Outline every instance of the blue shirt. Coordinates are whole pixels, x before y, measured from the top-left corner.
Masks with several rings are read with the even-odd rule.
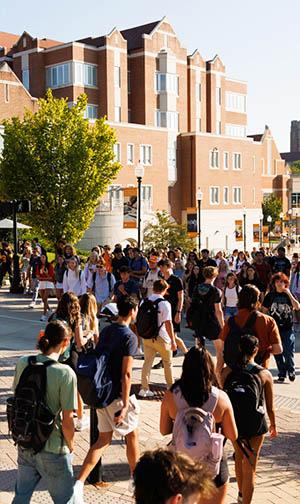
[[[135,295],[139,297],[140,292],[138,283],[131,279],[130,279],[125,283],[124,284],[121,280],[115,283],[114,288],[114,294],[116,295],[117,299],[121,299],[124,295],[119,291],[118,287],[122,284],[125,290],[128,295]]]

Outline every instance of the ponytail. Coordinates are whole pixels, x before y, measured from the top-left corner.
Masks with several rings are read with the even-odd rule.
[[[63,342],[67,338],[70,336],[70,331],[67,325],[63,321],[59,320],[55,320],[48,323],[46,327],[43,335],[38,342],[37,347],[42,353],[46,353],[52,348],[54,348]]]

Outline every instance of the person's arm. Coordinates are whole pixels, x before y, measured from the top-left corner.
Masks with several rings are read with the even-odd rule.
[[[172,395],[174,394],[168,390],[165,394],[161,405],[160,418],[160,433],[164,436],[172,433],[173,429],[173,421],[171,417],[170,418],[169,408],[169,404],[172,400]]]
[[[221,403],[224,410],[222,421],[222,431],[225,437],[231,441],[235,441],[238,436],[238,432],[235,420],[233,409],[230,401],[226,393],[220,390]]]
[[[290,300],[292,304],[293,309],[296,310],[300,310],[300,304],[297,300],[292,294],[290,290],[287,288],[283,290],[286,293]]]
[[[264,386],[266,406],[268,416],[270,421],[270,425],[269,430],[271,438],[275,437],[278,435],[276,427],[275,414],[274,403],[273,380],[272,376],[270,372],[266,370],[265,369],[262,373],[264,374],[265,380]]]
[[[224,325],[224,316],[221,303],[219,302],[214,304],[215,314],[221,328],[222,329]]]
[[[183,306],[184,292],[183,290],[177,292],[177,304],[175,317],[174,319],[175,323],[180,324],[182,311]]]
[[[171,348],[174,352],[177,348],[177,345],[175,339],[173,324],[171,320],[164,321],[166,330],[171,340]]]
[[[122,387],[122,398],[123,406],[120,411],[120,415],[114,418],[115,424],[121,424],[125,417],[129,404],[129,398],[131,386],[132,375],[133,357],[131,356],[124,356],[122,362],[122,375],[121,379]]]
[[[81,323],[79,323],[75,328],[74,335],[76,347],[79,349],[83,346],[84,346],[87,341],[87,338],[84,337]]]
[[[63,410],[62,413],[62,430],[64,438],[71,453],[73,452],[74,446],[74,435],[75,433],[73,415],[73,409],[71,410]]]
[[[270,350],[273,355],[277,355],[282,353],[283,351],[282,343],[281,342],[281,338],[277,324],[273,318],[270,318],[268,330],[269,335],[268,333],[270,344]]]

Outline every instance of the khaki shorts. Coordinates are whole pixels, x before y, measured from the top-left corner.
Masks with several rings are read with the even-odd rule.
[[[114,400],[110,405],[105,408],[101,409],[97,409],[98,427],[99,432],[115,432],[121,436],[125,436],[136,429],[138,426],[138,424],[140,409],[136,396],[132,395],[129,399],[129,406],[125,417],[121,425],[116,426],[114,421],[114,417],[115,413],[122,409],[123,403],[121,398]]]

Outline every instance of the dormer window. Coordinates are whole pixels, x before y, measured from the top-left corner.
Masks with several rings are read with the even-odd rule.
[[[27,40],[25,36],[24,36],[22,40],[23,48],[26,48],[27,46]]]

